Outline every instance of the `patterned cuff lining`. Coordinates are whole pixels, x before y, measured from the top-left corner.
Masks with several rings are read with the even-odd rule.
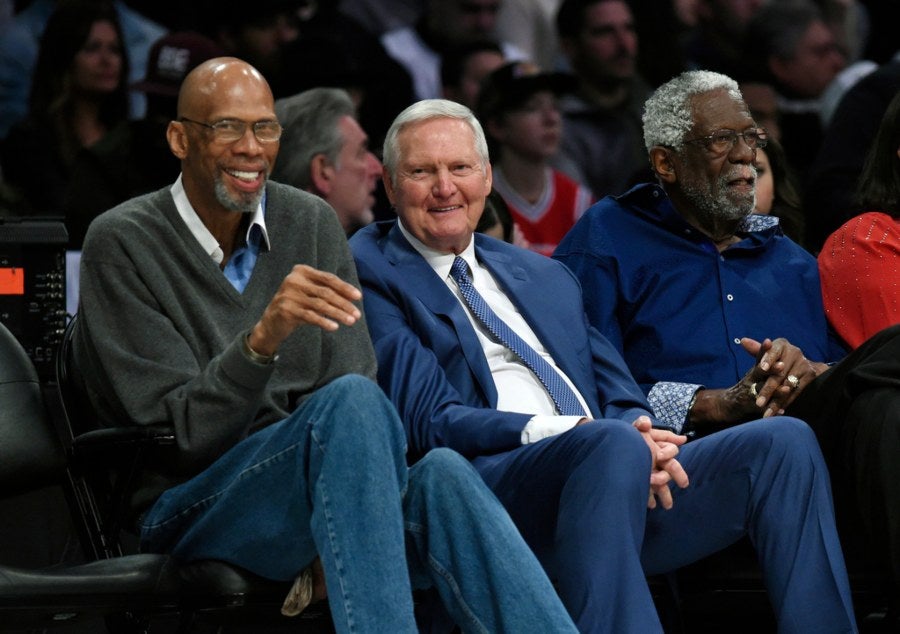
[[[648,395],[648,400],[657,418],[674,432],[680,434],[684,428],[690,404],[696,392],[703,385],[668,382],[660,382],[653,386]]]

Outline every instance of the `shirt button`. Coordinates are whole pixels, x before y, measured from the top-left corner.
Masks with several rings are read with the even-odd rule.
[[[728,301],[733,301],[734,298],[732,294],[727,294],[726,297]]]
[[[735,344],[740,345],[740,338],[734,338],[734,340],[733,340]]]

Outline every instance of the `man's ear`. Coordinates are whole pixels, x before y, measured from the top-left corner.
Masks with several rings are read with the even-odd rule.
[[[183,160],[186,158],[188,152],[189,144],[183,123],[175,121],[170,121],[166,131],[167,140],[171,151],[178,159]]]
[[[329,195],[332,189],[334,173],[334,168],[327,159],[326,154],[315,154],[309,165],[311,182],[317,191],[323,196]]]
[[[670,150],[661,146],[655,146],[650,149],[649,155],[652,171],[665,183],[673,183],[677,180],[676,173]]]

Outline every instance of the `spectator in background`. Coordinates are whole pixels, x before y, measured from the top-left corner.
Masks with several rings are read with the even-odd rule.
[[[10,23],[0,29],[0,118],[0,139],[6,136],[10,127],[28,114],[29,93],[38,55],[40,39],[50,17],[60,2],[56,0],[33,0],[13,17]],[[113,4],[121,28],[123,47],[127,52],[130,71],[127,81],[138,81],[146,67],[150,48],[155,41],[165,34],[166,28],[133,9],[125,1],[94,0],[94,4]],[[141,117],[144,113],[144,101],[132,95],[128,111],[132,117]]]
[[[740,90],[755,120],[761,127],[765,128],[770,139],[781,140],[781,127],[777,93],[771,84],[758,81],[739,81]]]
[[[132,197],[155,190],[175,180],[180,168],[178,159],[173,156],[166,141],[165,132],[169,122],[176,117],[177,94],[182,81],[189,71],[205,60],[223,54],[213,40],[194,32],[174,32],[163,37],[153,45],[144,78],[130,87],[144,93],[147,100],[147,112],[143,119],[122,121],[97,143],[80,151],[62,204],[69,236],[69,250],[80,250],[88,225],[97,215]]]
[[[755,13],[765,4],[767,0],[695,0],[691,15],[695,20],[687,36],[685,46],[687,64],[690,69],[715,71],[738,78],[744,75],[747,62],[747,53],[743,48],[746,30]]]
[[[305,0],[257,0],[252,3],[252,9],[244,2],[237,0],[195,0],[194,23],[189,27],[209,36],[229,55],[245,60],[259,70],[270,84],[276,97],[284,94],[281,87],[286,78],[296,70],[285,65],[283,57],[285,48],[300,37],[302,22],[309,18],[315,9]]]
[[[555,25],[555,18],[562,0],[507,0],[500,8],[497,18],[496,30],[498,37],[518,47],[527,59],[531,60],[543,69],[558,70],[564,63],[560,50]]]
[[[416,21],[422,12],[422,0],[341,0],[333,4],[339,5],[340,11],[357,22],[373,35],[379,35],[387,31],[409,25]]]
[[[482,82],[492,72],[503,66],[506,61],[501,46],[492,40],[477,40],[461,45],[442,58],[441,63],[441,81],[443,98],[461,103],[473,110],[477,107],[477,101]]]
[[[751,78],[772,84],[778,94],[781,123],[781,141],[790,164],[797,169],[801,187],[805,187],[808,167],[814,158],[822,142],[823,132],[820,116],[821,97],[831,82],[846,65],[846,57],[820,11],[813,3],[807,1],[795,3],[770,3],[756,11],[747,27],[743,52]]]
[[[314,88],[294,96],[280,99],[275,104],[276,115],[283,128],[280,150],[281,158],[273,169],[272,178],[318,195],[332,206],[341,225],[348,236],[372,221],[376,188],[382,174],[381,163],[369,149],[368,137],[357,121],[354,103],[346,91],[333,88]]]
[[[562,158],[554,163],[557,167],[588,187],[597,198],[623,191],[632,183],[636,173],[646,170],[647,162],[641,135],[641,109],[651,89],[637,73],[638,42],[632,13],[626,0],[564,0],[557,16],[557,27],[561,46],[571,69],[578,79],[578,87],[560,100],[564,123],[560,153]]]
[[[810,170],[810,175],[803,194],[806,217],[808,245],[814,252],[818,252],[827,237],[849,219],[865,211],[854,198],[860,173],[887,106],[900,89],[900,53],[894,60],[885,64],[859,81],[844,95],[824,135],[821,147]]]
[[[439,98],[442,94],[441,81],[441,61],[447,54],[466,42],[487,39],[496,39],[496,19],[503,0],[425,0],[422,17],[413,25],[389,31],[382,35],[381,41],[388,54],[404,67],[412,80],[415,99]],[[505,58],[509,60],[524,59],[524,54],[518,48],[506,42],[499,41]]]
[[[769,137],[765,148],[757,148],[754,164],[756,171],[756,192],[754,213],[761,215],[771,215],[777,217],[783,233],[802,246],[805,244],[805,226],[799,191],[793,171],[787,160],[779,142],[774,138]]]
[[[21,193],[25,206],[33,213],[61,215],[66,190],[76,158],[81,149],[95,143],[128,116],[128,63],[116,12],[110,4],[87,0],[63,0],[48,21],[43,33],[31,88],[28,116],[12,128],[0,147],[0,157],[4,179]]]
[[[337,3],[315,3],[315,10],[301,24],[300,37],[285,46],[282,57],[285,67],[291,69],[282,79],[280,86],[275,86],[276,98],[288,97],[310,89],[319,87],[340,88],[349,92],[356,106],[359,123],[372,139],[373,146],[380,146],[381,141],[396,113],[413,101],[412,83],[404,68],[388,55],[378,38],[357,21],[341,12]]]
[[[830,324],[850,347],[856,348],[877,332],[900,321],[900,186],[900,92],[897,92],[886,111],[870,151],[860,179],[857,196],[861,208],[869,210],[849,220],[827,239],[818,257],[824,304]]]
[[[575,81],[570,75],[559,73],[541,73],[537,66],[529,62],[512,62],[495,71],[487,77],[481,91],[477,112],[491,146],[494,190],[501,194],[530,249],[548,256],[593,200],[592,192],[550,165],[550,160],[558,151],[563,121],[556,101],[559,95],[574,87]]]

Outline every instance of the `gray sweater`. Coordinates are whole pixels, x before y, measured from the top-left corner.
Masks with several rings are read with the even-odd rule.
[[[81,261],[79,321],[72,346],[90,399],[105,425],[171,424],[175,427],[176,448],[152,458],[133,504],[143,508],[167,488],[199,472],[250,432],[286,417],[303,398],[335,378],[350,373],[375,377],[375,360],[365,321],[329,333],[315,326],[301,325],[280,345],[278,362],[268,365],[255,364],[242,350],[241,338],[256,323],[286,275],[298,263],[333,273],[359,287],[355,269],[343,232],[332,209],[320,198],[271,181],[267,186],[266,222],[272,250],[262,249],[244,294],[236,291],[213,260],[204,252],[177,212],[168,187],[126,202],[95,219],[87,233]]]

